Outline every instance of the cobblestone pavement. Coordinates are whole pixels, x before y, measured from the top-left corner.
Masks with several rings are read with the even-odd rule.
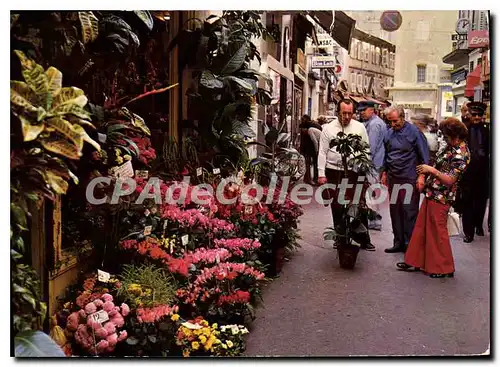
[[[331,225],[331,214],[328,208],[314,203],[304,207],[305,213],[301,221],[302,246],[285,266],[279,278],[265,286],[263,293],[264,305],[259,308],[248,338],[246,356],[303,356],[434,355],[481,354],[488,350],[490,333],[490,236],[476,237],[474,243],[464,244],[461,237],[452,237],[452,246],[456,269],[455,278],[433,279],[421,273],[407,273],[396,270],[395,263],[402,260],[403,254],[387,254],[382,250],[392,246],[392,233],[387,203],[382,206],[383,231],[371,231],[372,241],[376,247],[376,252],[360,251],[354,271],[341,269],[331,244],[324,241],[322,235],[325,227]]]

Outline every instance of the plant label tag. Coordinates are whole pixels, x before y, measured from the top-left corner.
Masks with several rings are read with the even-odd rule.
[[[103,271],[98,269],[98,280],[101,282],[105,282],[106,284],[109,280],[111,276],[110,277],[110,273]]]
[[[127,178],[132,177],[134,176],[134,172],[131,161],[127,161],[127,162],[120,166],[114,167],[110,169],[110,174],[115,177],[118,178]]]
[[[181,237],[182,243],[184,246],[187,246],[189,239],[189,235],[185,234],[187,235],[184,235]]]
[[[214,168],[213,170],[213,174],[220,174],[220,169],[218,168]]]
[[[168,225],[168,221],[166,220],[165,219],[163,226],[164,231],[166,229]]]
[[[220,256],[218,253],[216,256],[216,263],[219,264],[220,262]]]
[[[149,175],[148,170],[136,170],[135,173],[135,177],[138,178],[148,179]]]
[[[99,311],[94,313],[89,316],[92,320],[101,324],[109,320],[109,317],[107,312],[103,310],[101,310]]]
[[[152,230],[152,226],[150,225],[151,226],[146,226],[144,229],[144,235],[146,236],[151,234]]]
[[[173,252],[173,248],[174,248],[173,244],[173,240],[170,240],[169,245],[170,243],[169,247],[170,245],[170,254],[174,253]]]
[[[201,329],[202,327],[202,326],[198,324],[194,324],[189,322],[185,322],[181,324],[183,326],[189,329],[194,330]]]
[[[202,168],[200,167],[198,167],[196,171],[197,176],[201,176],[203,172]]]
[[[105,142],[106,144],[107,136],[106,134],[98,133],[98,140],[99,142],[104,144]]]
[[[245,214],[251,215],[253,213],[253,209],[252,206],[247,205],[246,207],[245,205]]]

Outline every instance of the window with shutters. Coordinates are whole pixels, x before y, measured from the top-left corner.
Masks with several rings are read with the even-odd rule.
[[[363,46],[363,42],[359,41],[361,42],[358,42],[358,52],[357,59],[359,60],[363,60],[364,56]]]
[[[417,65],[417,83],[425,83],[426,81],[426,65]]]
[[[469,66],[469,73],[471,73],[474,69],[474,61],[470,61]]]
[[[366,43],[364,43],[364,52],[365,50],[364,59],[365,62],[369,62],[370,60],[370,45]]]
[[[376,57],[375,46],[372,45],[370,48],[371,56],[371,63],[375,65],[376,65]]]
[[[352,59],[357,59],[358,49],[358,41],[355,39],[354,38],[351,44],[351,53],[350,55]]]
[[[388,51],[387,49],[383,49],[382,52],[382,66],[384,67],[388,67]]]
[[[419,41],[427,41],[429,40],[430,30],[430,25],[428,21],[422,20],[417,22],[416,32],[415,39]]]
[[[350,76],[351,92],[355,93],[356,92],[357,82],[357,74],[355,73],[351,73]]]
[[[376,49],[376,60],[375,64],[378,65],[380,65],[380,57],[381,59],[380,49],[378,46]]]
[[[368,76],[364,76],[364,85],[363,83],[364,92],[368,93],[368,89],[369,83],[370,78]]]
[[[362,93],[363,83],[363,75],[358,73],[357,76],[357,91],[360,93]]]
[[[389,58],[389,67],[392,69],[396,68],[395,67],[395,53],[390,53]]]
[[[434,64],[430,64],[432,65],[427,65],[426,76],[426,82],[431,83],[438,83],[438,66]]]

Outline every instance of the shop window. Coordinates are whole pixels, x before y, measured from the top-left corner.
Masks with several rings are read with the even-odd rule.
[[[469,73],[473,71],[474,69],[474,61],[470,61],[469,66]]]
[[[426,65],[417,65],[417,83],[425,83],[426,81]]]

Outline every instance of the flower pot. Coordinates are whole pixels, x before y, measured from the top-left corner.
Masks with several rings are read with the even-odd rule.
[[[345,246],[339,246],[337,250],[338,250],[339,261],[341,268],[348,269],[353,269],[355,265],[357,258],[358,253],[360,249],[359,246],[347,245]]]

